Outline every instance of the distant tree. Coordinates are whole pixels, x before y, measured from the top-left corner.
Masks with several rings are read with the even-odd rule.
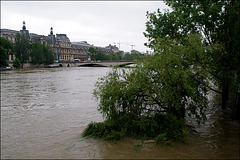
[[[32,61],[33,64],[42,64],[43,62],[43,47],[41,43],[37,42],[38,43],[32,43],[31,46],[31,50],[30,54]]]
[[[54,62],[54,53],[53,49],[49,46],[47,45],[43,45],[43,63],[47,65],[49,64],[53,64]]]
[[[143,54],[135,52],[132,52],[131,55],[133,60],[142,60],[144,56]]]
[[[97,51],[96,56],[96,60],[109,60],[110,59],[109,55],[105,54],[101,51]]]
[[[15,58],[13,62],[13,67],[16,68],[20,68],[21,67],[21,63],[19,59],[17,58]]]
[[[9,54],[9,53],[13,48],[12,43],[7,39],[3,37],[0,37],[0,67],[3,67],[8,66],[8,62],[7,62]]]
[[[126,53],[124,56],[124,60],[133,60],[133,58],[130,53]]]
[[[88,52],[90,52],[91,60],[96,60],[96,54],[97,52],[95,48],[91,46],[90,48],[89,46]]]
[[[8,55],[5,50],[1,45],[0,47],[0,67],[3,67],[8,66],[8,62],[7,61],[8,59]]]
[[[116,56],[117,61],[118,60],[122,60],[123,56],[122,58],[122,52],[117,52],[113,54],[117,55]]]
[[[117,60],[117,55],[113,53],[109,55],[110,60]]]
[[[23,63],[27,62],[29,59],[30,47],[30,43],[29,41],[23,33],[17,33],[15,37],[15,42],[14,47],[16,59],[17,57],[20,61],[22,65],[22,69],[23,67]]]
[[[125,54],[123,59],[128,60],[143,60],[145,55],[140,53],[134,52],[130,52],[132,53],[127,53]]]
[[[31,50],[30,55],[32,59],[32,63],[35,64],[50,64],[54,63],[54,53],[51,47],[47,45],[44,45],[38,42],[36,43],[32,43],[31,46]]]

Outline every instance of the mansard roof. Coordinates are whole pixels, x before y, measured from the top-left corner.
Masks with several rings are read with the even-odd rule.
[[[0,32],[1,30],[1,35],[7,35],[14,34],[14,35],[18,33],[19,33],[19,31],[7,29],[1,29]]]
[[[89,44],[85,41],[80,41],[82,42],[72,42],[71,44],[73,49],[77,49],[88,50],[92,45]]]
[[[72,42],[72,44],[80,45],[85,46],[93,46],[91,45],[85,41],[81,41],[79,42]]]
[[[39,42],[42,36],[43,35],[38,35],[34,33],[30,33],[30,38],[32,42]]]
[[[111,49],[102,47],[96,47],[96,49],[104,52],[113,53],[113,51]]]
[[[73,49],[77,49],[86,50],[87,51],[88,50],[90,46],[83,45],[77,44],[71,44],[71,48]]]
[[[70,41],[66,34],[56,34],[56,41],[59,41],[70,42]]]
[[[117,49],[119,48],[115,46],[117,45],[112,46],[114,45],[108,44],[110,45],[105,47],[105,48],[112,49]]]
[[[48,35],[47,37],[46,35],[46,40],[48,44],[52,44],[52,45],[56,44],[56,40],[55,35]]]

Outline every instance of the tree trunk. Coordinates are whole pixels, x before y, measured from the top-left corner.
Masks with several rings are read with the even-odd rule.
[[[238,80],[238,89],[236,94],[235,101],[233,109],[232,119],[235,120],[240,120],[240,71],[237,72]]]
[[[223,80],[222,93],[222,108],[225,109],[227,105],[227,102],[229,98],[229,84],[227,79],[225,79]]]
[[[232,119],[235,120],[240,120],[240,91],[238,91],[236,95],[235,102],[233,110]]]

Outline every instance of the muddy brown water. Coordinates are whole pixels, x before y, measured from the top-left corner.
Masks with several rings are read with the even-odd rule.
[[[216,96],[212,96],[211,101],[211,106],[208,110],[207,115],[208,120],[205,125],[199,127],[193,119],[189,119],[189,124],[193,126],[193,131],[190,132],[189,139],[189,144],[175,143],[173,147],[161,146],[157,146],[152,142],[142,144],[140,140],[130,138],[126,138],[114,144],[101,139],[81,138],[81,134],[88,124],[92,121],[104,121],[101,115],[97,110],[97,104],[92,97],[92,91],[95,83],[98,78],[104,76],[111,68],[75,68],[30,69],[7,71],[1,72],[1,158],[19,159],[36,158],[42,159],[46,158],[69,159],[79,159],[86,158],[94,159],[98,158],[137,159],[158,159],[165,158],[178,159],[189,158],[194,159],[205,158],[228,159],[239,159],[239,123],[230,119],[225,112],[220,109],[219,104],[220,100]]]

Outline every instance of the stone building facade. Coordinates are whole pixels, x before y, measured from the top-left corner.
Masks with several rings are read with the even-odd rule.
[[[111,49],[114,53],[119,52],[120,52],[119,48],[118,47],[117,48],[115,44],[114,46],[110,44],[108,45],[110,46],[107,46],[104,48]]]
[[[42,44],[48,45],[52,47],[55,57],[56,61],[63,62],[74,62],[78,61],[91,60],[91,57],[88,51],[89,47],[93,47],[97,50],[99,50],[106,54],[111,54],[115,52],[109,48],[99,47],[88,44],[86,41],[76,42],[71,42],[69,38],[68,38],[66,34],[58,34],[54,35],[53,33],[53,29],[51,26],[50,30],[50,34],[48,36],[40,35],[33,33],[29,33],[29,32],[26,28],[25,22],[23,20],[23,25],[22,30],[18,31],[7,29],[1,29],[1,37],[4,37],[14,43],[15,41],[15,36],[17,33],[21,33],[25,34],[26,38],[29,39],[30,43],[39,42]],[[15,57],[10,55],[9,58],[10,63]]]

